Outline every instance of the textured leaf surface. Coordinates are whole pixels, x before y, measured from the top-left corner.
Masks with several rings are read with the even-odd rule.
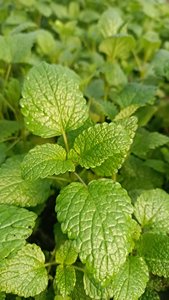
[[[44,254],[38,246],[34,244],[28,244],[17,252],[15,256],[5,260],[0,265],[0,290],[4,291],[7,293],[12,293],[20,296],[27,297],[33,296],[32,297],[41,292],[47,287],[48,279],[47,272],[44,265],[45,259]]]
[[[20,127],[18,122],[17,121],[5,120],[0,120],[0,141],[2,141],[11,136],[12,136],[12,134],[18,131]]]
[[[133,139],[136,128],[136,118],[132,117],[131,118],[118,122],[113,122],[109,124],[105,123],[96,125],[88,129],[83,131],[75,140],[74,147],[70,153],[70,157],[75,160],[82,166],[86,168],[94,168],[97,166],[101,166],[101,169],[104,169],[103,163],[105,163],[105,168],[107,168],[106,160],[110,160],[111,156],[111,162],[110,167],[112,171],[116,172],[123,162],[127,154]]]
[[[92,299],[90,297],[86,295],[84,288],[83,279],[83,273],[79,271],[76,270],[76,283],[74,288],[71,294],[71,298],[74,300],[88,300]]]
[[[169,239],[167,235],[158,234],[149,232],[151,233],[144,233],[138,245],[138,252],[145,260],[148,266],[150,271],[155,275],[167,277],[169,277]]]
[[[108,287],[103,288],[99,283],[95,281],[91,274],[89,274],[85,273],[84,276],[83,280],[84,284],[84,288],[87,295],[93,299],[97,300],[98,299],[106,300],[111,298],[112,294],[112,288],[110,292],[108,288]]]
[[[156,189],[152,190],[146,191],[139,196],[135,204],[135,216],[139,222],[142,226],[152,230],[152,229],[158,231],[158,232],[162,231],[168,233],[169,231],[169,196],[164,190],[160,189]]]
[[[1,236],[0,243],[0,260],[6,257],[10,254],[15,250],[19,248],[26,243],[25,239],[31,235],[34,225],[35,227],[36,214],[25,209],[7,205],[0,204],[0,238]]]
[[[99,48],[100,51],[106,54],[113,59],[118,58],[120,58],[125,59],[128,55],[128,54],[135,46],[135,41],[133,37],[133,36],[126,34],[116,34],[103,40],[100,45]]]
[[[76,276],[75,271],[73,266],[69,266],[59,265],[56,270],[56,274],[54,284],[56,284],[56,285],[60,292],[63,296],[69,295],[72,291],[75,285],[76,281]]]
[[[137,105],[142,106],[146,104],[153,104],[155,100],[155,96],[156,88],[155,86],[147,85],[136,83],[129,83],[129,84],[124,87],[124,88],[116,98],[116,103],[122,108],[129,107],[127,106],[133,105]]]
[[[24,159],[22,165],[23,174],[24,178],[32,180],[34,180],[38,178],[44,178],[50,175],[54,175],[62,174],[68,171],[75,171],[75,169],[74,165],[71,161],[66,159],[66,152],[64,148],[56,144],[44,144],[42,145],[38,145],[27,154]]]
[[[114,279],[113,283],[114,295],[113,299],[116,300],[136,300],[144,293],[149,277],[148,269],[146,264],[142,258],[136,257],[134,257],[130,256],[120,270],[116,277]]]
[[[158,294],[156,294],[158,293],[152,290],[147,289],[143,295],[138,299],[141,300],[160,300],[160,298]]]
[[[72,241],[68,240],[63,244],[62,244],[58,250],[56,250],[56,252],[55,259],[57,264],[63,264],[70,265],[74,263],[75,263],[76,260],[78,255]]]
[[[50,65],[42,61],[38,66],[33,67],[30,71],[25,81],[22,94],[24,98],[21,100],[22,112],[25,117],[26,124],[29,130],[38,135],[45,137],[49,137],[61,135],[65,131],[73,130],[83,125],[84,122],[87,118],[87,107],[85,101],[79,88],[79,78],[74,72],[67,68],[60,65]]]
[[[119,268],[125,261],[127,255],[131,250],[132,246],[131,229],[133,225],[131,218],[131,216],[133,209],[131,205],[130,200],[125,190],[119,184],[107,179],[108,180],[97,180],[89,183],[88,187],[86,187],[80,183],[73,183],[63,189],[57,199],[56,209],[58,214],[58,219],[62,224],[63,231],[68,233],[70,239],[74,239],[82,262],[86,263],[88,269],[91,270],[95,277],[104,284],[106,280],[109,280],[113,273],[117,272]]]
[[[165,144],[169,143],[169,137],[164,135],[157,132],[150,132],[144,129],[140,129],[136,134],[133,145],[132,146],[132,152],[136,155],[142,158],[146,158],[145,157],[148,152],[149,151],[161,146],[165,145]],[[144,139],[144,144],[143,142]]]
[[[1,166],[0,171],[0,203],[7,204],[14,204],[20,206],[35,206],[40,203],[42,203],[48,198],[50,191],[50,187],[48,182],[40,179],[35,181],[31,181],[25,180],[21,177],[21,167],[22,157],[16,156],[17,157],[10,158]]]
[[[34,41],[35,37],[34,36],[32,33],[17,33],[19,34],[10,35],[3,37],[5,36],[0,36],[0,60],[2,60],[10,64],[11,63],[22,63],[26,62],[27,57],[30,55],[32,46],[33,46]],[[19,48],[18,46],[19,44]]]

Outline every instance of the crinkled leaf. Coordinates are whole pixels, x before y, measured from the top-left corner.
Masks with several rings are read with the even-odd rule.
[[[68,295],[72,292],[76,282],[76,276],[75,271],[73,266],[69,266],[59,265],[56,270],[56,273],[54,281],[54,285],[56,285],[62,296],[64,296]]]
[[[100,52],[102,52],[104,53],[112,59],[118,58],[125,59],[128,55],[131,50],[135,47],[135,41],[133,37],[133,36],[126,34],[117,34],[110,37],[108,37],[102,41],[99,47]]]
[[[47,143],[49,144],[37,145],[36,147],[29,151],[29,152],[24,158],[22,165],[22,175],[27,179],[34,180],[38,178],[44,178],[50,175],[54,175],[62,174],[68,171],[75,171],[75,167],[71,160],[67,160],[66,157],[66,152],[64,148],[56,144],[51,144]]]
[[[104,38],[111,37],[112,35],[117,34],[119,28],[123,23],[123,19],[122,21],[120,10],[119,10],[115,8],[109,8],[102,14],[99,20],[98,25],[99,29],[102,34]]]
[[[76,250],[72,241],[68,240],[63,243],[56,252],[55,259],[57,264],[62,264],[69,265],[73,264],[76,260],[78,255]]]
[[[154,274],[154,275],[163,276],[166,278],[169,277],[169,239],[168,235],[157,233],[149,232],[143,234],[137,246],[137,248],[138,254],[144,258],[149,268],[150,272]]]
[[[27,297],[34,296],[46,289],[48,282],[48,277],[47,272],[44,265],[45,259],[44,254],[38,246],[34,244],[27,244],[12,257],[3,261],[0,265],[0,290],[9,293],[17,294],[19,296]]]
[[[36,206],[36,205],[44,202],[48,197],[50,193],[50,187],[49,182],[41,179],[34,181],[24,180],[21,175],[21,168],[22,156],[17,156],[8,159],[0,168],[0,203],[7,204],[14,204],[20,206]]]
[[[0,120],[0,141],[2,141],[9,137],[13,134],[19,130],[20,126],[18,122],[17,121],[5,120]]]
[[[10,64],[11,63],[22,63],[26,62],[27,57],[31,54],[31,49],[33,45],[35,38],[34,34],[30,33],[17,33],[19,34],[15,34],[6,36],[0,36],[0,60],[2,60]]]
[[[102,164],[105,163],[106,165],[106,160],[111,159],[111,165],[113,172],[116,172],[123,162],[128,153],[131,144],[134,136],[137,125],[136,124],[136,118],[132,117],[126,120],[118,122],[113,122],[109,124],[106,123],[98,124],[88,129],[83,131],[75,140],[74,147],[70,152],[70,157],[76,161],[82,166],[86,168],[94,168],[100,166],[104,168]]]
[[[74,288],[71,294],[71,298],[74,300],[88,300],[92,299],[90,297],[86,295],[84,288],[83,279],[83,273],[79,271],[76,270],[76,283]]]
[[[135,216],[141,225],[141,226],[146,228],[146,230],[148,229],[155,230],[159,232],[161,231],[164,232],[169,233],[169,196],[164,190],[160,189],[153,189],[155,190],[151,190],[143,192],[138,198],[135,204]]]
[[[114,295],[113,299],[116,300],[136,300],[144,293],[149,277],[148,269],[146,264],[142,258],[130,256],[121,268],[119,272],[115,277],[113,281],[113,285]]]
[[[55,300],[71,300],[73,299],[68,296],[66,296],[56,295],[54,299]]]
[[[148,152],[148,151],[169,143],[169,137],[164,135],[157,132],[150,132],[142,128],[136,133],[136,134],[133,145],[132,146],[132,152],[136,155],[142,158],[144,158]]]
[[[132,237],[131,238],[133,223],[131,217],[133,209],[131,205],[130,200],[125,190],[121,187],[119,183],[114,183],[112,180],[104,179],[90,182],[87,188],[82,183],[72,183],[61,191],[61,193],[57,199],[56,209],[59,222],[61,222],[63,231],[68,233],[70,239],[74,239],[81,260],[93,274],[93,276],[104,284],[108,280],[110,280],[111,276],[118,271],[120,267],[125,261],[127,255],[133,246]]]
[[[60,65],[50,65],[44,62],[32,68],[28,74],[24,84],[23,92],[22,93],[23,97],[21,100],[22,112],[25,117],[25,121],[28,129],[34,133],[43,137],[49,137],[61,135],[65,131],[70,131],[82,126],[88,115],[85,100],[79,88],[79,78],[73,71]]]
[[[28,238],[31,234],[34,227],[35,226],[36,214],[27,210],[23,208],[19,208],[15,206],[11,206],[3,204],[0,204],[0,238],[1,236],[0,243],[0,260],[6,257],[14,251],[18,249],[26,243],[26,238]]]
[[[118,105],[122,108],[128,107],[128,106],[132,105],[136,105],[143,106],[146,104],[153,104],[155,100],[156,87],[151,85],[146,85],[138,83],[129,83],[129,84],[125,86],[123,90],[116,96],[115,100]]]
[[[145,293],[138,299],[141,300],[160,300],[160,298],[156,291],[150,289],[146,289]]]
[[[111,288],[110,292],[108,287],[103,288],[99,283],[95,281],[91,274],[89,274],[85,273],[84,276],[83,280],[84,284],[84,288],[87,295],[93,299],[97,300],[98,299],[106,300],[111,298],[112,294],[112,290]]]

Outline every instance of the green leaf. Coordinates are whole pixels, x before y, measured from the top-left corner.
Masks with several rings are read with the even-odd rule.
[[[0,260],[4,259],[6,257],[14,251],[15,251],[22,247],[26,242],[26,238],[28,238],[31,234],[35,225],[36,215],[36,214],[25,209],[7,205],[3,204],[0,204],[0,238],[1,236],[0,243]]]
[[[102,69],[102,73],[104,74],[106,80],[110,86],[114,86],[119,88],[119,86],[123,86],[127,84],[127,77],[125,73],[123,71],[119,64],[120,63],[113,62],[112,64],[109,60],[108,62],[105,62]]]
[[[7,148],[5,144],[6,143],[1,143],[0,146],[0,164],[3,164],[1,163],[5,160],[6,156],[6,152]]]
[[[47,272],[44,265],[45,259],[44,254],[38,246],[34,244],[27,244],[12,257],[3,261],[0,265],[0,290],[9,293],[17,294],[18,296],[29,297],[34,296],[46,289],[48,282],[48,277]]]
[[[159,232],[161,231],[165,233],[169,233],[169,196],[164,190],[160,189],[153,189],[155,190],[151,190],[143,192],[138,198],[135,204],[135,216],[141,225],[141,226],[146,228],[147,231],[147,229]]]
[[[124,87],[124,89],[116,96],[115,100],[118,105],[122,108],[125,108],[131,105],[134,105],[143,106],[147,104],[153,104],[155,100],[156,87],[151,85],[146,85],[133,82],[135,83],[130,83]]]
[[[19,34],[15,34],[7,36],[0,36],[0,60],[2,60],[8,63],[8,64],[13,63],[22,63],[26,62],[26,60],[31,53],[31,49],[33,45],[35,38],[34,34],[30,33],[17,33]]]
[[[168,235],[157,233],[150,232],[149,234],[148,232],[143,234],[137,246],[137,248],[138,254],[144,258],[148,266],[151,273],[155,275],[162,276],[166,277],[165,278],[169,277],[169,239]]]
[[[24,158],[22,165],[22,172],[23,176],[27,179],[34,180],[38,178],[44,178],[50,175],[55,175],[62,174],[68,171],[75,171],[75,167],[71,160],[67,160],[66,157],[66,152],[64,148],[56,144],[51,144],[47,143],[49,144],[37,145],[36,147],[29,151],[29,152]]]
[[[65,132],[75,129],[83,125],[88,116],[86,103],[80,90],[79,89],[79,77],[71,70],[60,65],[50,65],[44,62],[43,62],[31,69],[25,81],[22,93],[23,97],[21,100],[22,112],[25,117],[25,121],[28,128],[31,131],[35,134],[46,138],[61,135]]]
[[[151,63],[151,66],[157,76],[163,77],[167,77],[167,80],[169,77],[169,72],[168,74],[169,64],[169,51],[168,51],[164,49],[160,49],[155,55],[154,58]]]
[[[118,30],[121,26],[123,23],[123,19],[122,21],[120,10],[119,10],[115,8],[109,8],[102,14],[99,20],[98,25],[99,29],[102,34],[104,38],[111,37],[112,35],[117,34]]]
[[[75,240],[75,242],[81,261],[86,264],[88,270],[93,273],[93,276],[98,280],[102,281],[103,286],[108,281],[114,273],[118,272],[119,268],[125,261],[127,255],[131,250],[133,246],[132,236],[132,231],[133,223],[131,217],[133,209],[131,205],[130,200],[125,190],[119,184],[107,179],[91,181],[87,187],[80,183],[72,183],[61,191],[61,192],[57,199],[56,208],[58,219],[62,224],[62,228],[63,232],[68,233],[69,238]]]
[[[60,292],[62,296],[66,296],[70,294],[72,291],[75,285],[76,281],[76,276],[75,271],[73,266],[69,266],[59,265],[56,270],[56,275],[54,281],[54,285],[56,285]]]
[[[136,118],[132,117],[132,118],[124,120],[124,122],[113,122],[109,124],[106,123],[98,124],[88,129],[83,131],[75,140],[74,147],[70,152],[70,158],[78,162],[82,166],[86,168],[94,168],[98,166],[104,167],[102,165],[106,160],[111,159],[111,172],[116,172],[123,162],[128,153],[128,151],[132,142],[133,138],[136,128]]]
[[[151,168],[150,168],[144,164],[142,160],[138,158],[131,155],[130,155],[129,159],[125,162],[121,170],[120,181],[123,187],[130,191],[135,189],[139,189],[143,190],[152,189],[156,187],[161,187],[163,182],[163,180],[160,174]]]
[[[76,260],[78,255],[76,250],[74,246],[72,241],[68,240],[64,242],[56,252],[55,259],[57,264],[63,264],[70,265],[74,263],[75,263]]]
[[[135,45],[135,41],[133,37],[133,36],[126,34],[117,34],[103,40],[101,43],[99,47],[99,51],[104,53],[108,56],[113,60],[116,58],[118,58],[125,59],[128,55],[130,51],[134,49]]]
[[[111,298],[111,296],[113,296],[111,292],[112,292],[112,288],[110,292],[108,288],[108,287],[103,288],[99,283],[95,281],[91,274],[89,274],[85,273],[84,276],[83,280],[84,284],[85,291],[87,295],[91,297],[91,298],[96,300],[99,299],[106,300]]]
[[[141,300],[160,300],[160,298],[156,291],[154,291],[150,289],[146,289],[145,293],[138,299]]]
[[[44,202],[48,197],[50,193],[50,187],[49,182],[41,179],[34,181],[24,180],[21,176],[21,168],[22,156],[16,156],[11,158],[10,158],[1,166],[0,171],[0,203],[5,204],[13,204],[19,206],[36,206],[36,205]]]
[[[6,298],[5,293],[1,293],[0,291],[0,300],[5,300]]]
[[[56,42],[53,36],[49,31],[42,29],[41,29],[37,31],[37,35],[36,40],[37,38],[37,43],[39,47],[43,54],[47,55],[51,55],[56,49]]]
[[[146,286],[147,283],[149,279],[149,275],[147,266],[143,259],[138,257],[134,257],[130,256],[125,263],[121,268],[119,272],[115,277],[113,281],[114,296],[113,299],[116,300],[136,300],[144,293]]]
[[[144,165],[145,165],[152,168],[153,169],[161,173],[165,173],[166,171],[166,164],[163,160],[157,159],[146,159],[145,163],[144,161]]]
[[[71,298],[74,300],[88,300],[92,299],[90,297],[86,295],[84,288],[83,279],[83,273],[79,271],[76,270],[76,283],[74,288],[71,294]]]
[[[9,137],[20,129],[20,126],[18,122],[17,121],[5,120],[0,120],[0,141],[6,140]]]
[[[169,143],[169,137],[164,135],[157,132],[150,132],[142,128],[141,128],[136,134],[133,145],[132,146],[132,152],[136,155],[142,158],[145,158],[148,151],[152,150],[156,148],[164,145],[168,143]],[[142,142],[144,139],[144,143]]]
[[[55,300],[71,300],[73,299],[68,296],[66,296],[56,295],[54,299]]]
[[[136,104],[132,104],[120,110],[120,112],[115,116],[114,120],[119,120],[130,117],[131,115],[135,113],[135,112],[139,107],[140,106]]]

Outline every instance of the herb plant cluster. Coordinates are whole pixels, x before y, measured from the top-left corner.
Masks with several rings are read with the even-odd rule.
[[[169,287],[169,106],[168,98],[169,68],[169,4],[164,0],[139,0],[127,1],[105,0],[80,0],[76,1],[64,0],[0,0],[0,182],[0,300],[19,300],[23,299],[48,300],[88,300],[92,299],[135,300],[160,300],[165,296]]]

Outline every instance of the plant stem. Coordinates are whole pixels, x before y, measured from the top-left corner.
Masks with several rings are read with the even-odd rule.
[[[84,269],[75,265],[73,265],[74,269],[75,269],[79,271],[84,273],[86,271]]]
[[[69,151],[69,147],[67,137],[65,132],[64,129],[62,133],[64,141],[64,143],[66,148],[67,154]]]
[[[75,172],[74,173],[74,174],[82,184],[86,187],[87,185],[86,184],[80,176]]]
[[[12,64],[8,64],[7,70],[5,76],[5,82],[7,82],[9,78],[11,72]]]
[[[49,179],[57,180],[66,182],[70,182],[70,180],[65,178],[54,176],[48,176]]]

